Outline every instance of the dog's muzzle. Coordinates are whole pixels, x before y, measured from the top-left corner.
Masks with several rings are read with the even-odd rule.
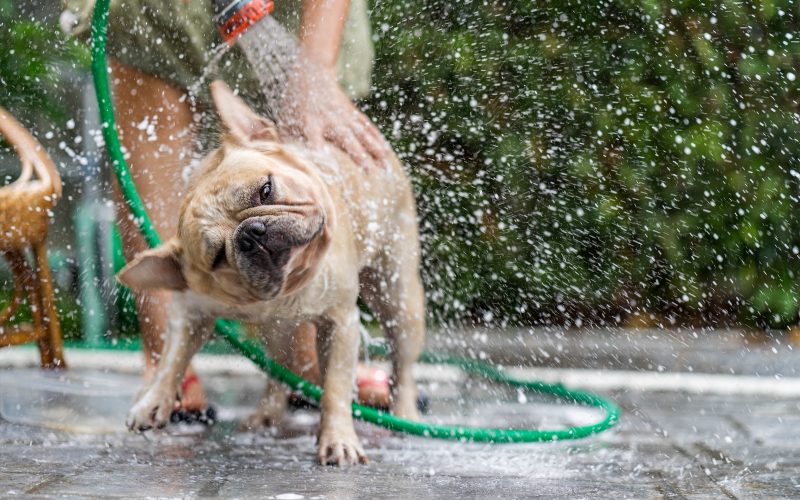
[[[243,280],[263,297],[271,297],[278,293],[282,286],[286,275],[286,267],[294,250],[310,243],[323,230],[325,218],[320,212],[311,215],[292,213],[250,217],[241,222],[234,233],[233,242],[235,249],[235,261]]]
[[[261,220],[255,220],[249,219],[243,223],[238,230],[235,243],[238,250],[243,253],[248,254],[257,251],[265,251],[269,252],[270,239],[267,235],[267,225]]]
[[[242,222],[237,229],[234,237],[234,241],[237,251],[245,255],[252,256],[263,254],[274,257],[287,252],[293,248],[308,244],[321,230],[324,223],[324,216],[311,217],[292,215],[282,215],[280,216],[252,217]]]

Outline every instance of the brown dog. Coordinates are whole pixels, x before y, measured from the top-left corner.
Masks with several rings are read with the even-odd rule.
[[[254,113],[220,81],[210,86],[216,107],[226,132],[222,146],[207,156],[193,178],[181,209],[178,236],[157,248],[140,253],[118,276],[121,282],[136,290],[160,288],[175,290],[170,323],[157,372],[130,411],[127,424],[134,432],[165,426],[174,405],[179,381],[192,357],[211,333],[215,317],[234,318],[263,325],[264,339],[272,355],[285,364],[291,355],[287,348],[293,332],[304,320],[315,324],[324,387],[317,453],[319,463],[346,464],[367,461],[353,426],[351,411],[359,338],[358,296],[362,297],[377,316],[393,350],[392,410],[397,415],[416,419],[416,390],[411,370],[424,340],[424,297],[419,274],[419,241],[414,200],[409,182],[399,162],[365,171],[353,165],[349,158],[335,150],[322,156],[299,145],[281,143],[272,123]],[[285,405],[285,391],[271,381],[253,422],[275,422]]]

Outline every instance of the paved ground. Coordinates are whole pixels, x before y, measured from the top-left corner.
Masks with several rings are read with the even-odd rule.
[[[207,376],[213,397],[222,409],[222,422],[205,433],[151,435],[148,439],[127,434],[81,435],[0,422],[0,496],[145,497],[400,498],[507,498],[552,497],[707,498],[800,497],[800,398],[724,390],[725,394],[667,391],[640,391],[613,387],[606,390],[625,410],[622,422],[614,431],[577,442],[522,445],[479,445],[398,437],[366,425],[360,426],[371,464],[342,471],[313,465],[315,413],[297,411],[281,429],[272,433],[237,433],[236,424],[256,398],[263,380],[249,375]],[[520,404],[515,393],[477,384],[437,382],[435,374],[429,376],[424,388],[432,397],[432,420],[494,424],[505,422],[549,426],[586,422],[597,416],[590,410],[533,400]],[[688,343],[662,333],[627,338],[618,334],[562,335],[546,359],[561,355],[561,365],[597,367],[581,356],[599,360],[604,356],[580,350],[591,342],[615,344],[612,368],[620,370],[637,351],[640,362],[669,368],[658,359],[674,359],[686,352]],[[691,364],[728,373],[729,356],[739,356],[741,373],[777,375],[792,382],[794,354],[786,345],[773,353],[774,341],[745,344],[742,336],[724,334],[694,345],[706,353]],[[546,349],[550,338],[543,334],[529,348]],[[486,356],[507,356],[509,351],[486,349]],[[497,346],[517,335],[485,343]],[[685,360],[674,365],[686,371]],[[760,369],[757,359],[770,366]]]

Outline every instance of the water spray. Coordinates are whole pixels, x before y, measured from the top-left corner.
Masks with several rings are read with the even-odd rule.
[[[266,111],[273,119],[278,120],[284,107],[283,99],[287,85],[300,60],[298,44],[294,36],[279,24],[270,14],[274,7],[274,2],[270,0],[214,0],[213,18],[222,39],[229,46],[237,45],[250,63],[259,82],[261,92],[265,99]]]
[[[515,378],[504,369],[484,362],[442,354],[425,352],[420,358],[420,362],[452,365],[472,374],[519,390],[554,396],[566,402],[600,408],[605,412],[604,418],[597,423],[554,430],[468,427],[456,425],[444,425],[407,420],[377,409],[352,402],[353,417],[399,432],[432,438],[497,443],[540,442],[584,438],[604,431],[614,426],[619,420],[621,410],[613,401],[587,391],[566,388],[562,385]],[[101,120],[101,128],[110,159],[125,201],[150,248],[159,245],[161,241],[131,178],[116,130],[106,60],[107,27],[109,0],[97,0],[93,12],[91,41],[92,71]],[[300,377],[265,354],[259,345],[248,338],[237,322],[218,318],[215,325],[217,333],[235,349],[252,361],[269,376],[310,399],[319,402],[322,392],[320,387]],[[268,14],[271,10],[272,2],[264,0],[243,0],[231,2],[225,1],[215,2],[215,7],[222,4],[216,15],[224,39],[249,46],[247,32],[257,33],[263,29],[251,30],[255,26],[263,26],[265,31],[275,33],[286,32]],[[370,354],[384,357],[389,351],[385,344],[370,345]],[[254,35],[253,41],[270,45]],[[265,56],[273,51],[267,47],[263,47]],[[253,51],[247,57],[256,55],[254,46]],[[282,65],[286,60],[273,61]]]

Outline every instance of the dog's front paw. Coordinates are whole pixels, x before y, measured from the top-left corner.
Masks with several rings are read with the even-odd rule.
[[[126,421],[126,425],[128,429],[134,432],[141,432],[155,428],[160,429],[165,427],[169,421],[171,413],[175,406],[176,397],[174,393],[156,388],[150,388],[141,396],[131,409],[128,414]]]
[[[334,465],[343,466],[354,465],[358,463],[365,464],[369,462],[353,429],[346,432],[336,431],[325,431],[321,432],[318,442],[317,451],[317,460],[322,465]]]

